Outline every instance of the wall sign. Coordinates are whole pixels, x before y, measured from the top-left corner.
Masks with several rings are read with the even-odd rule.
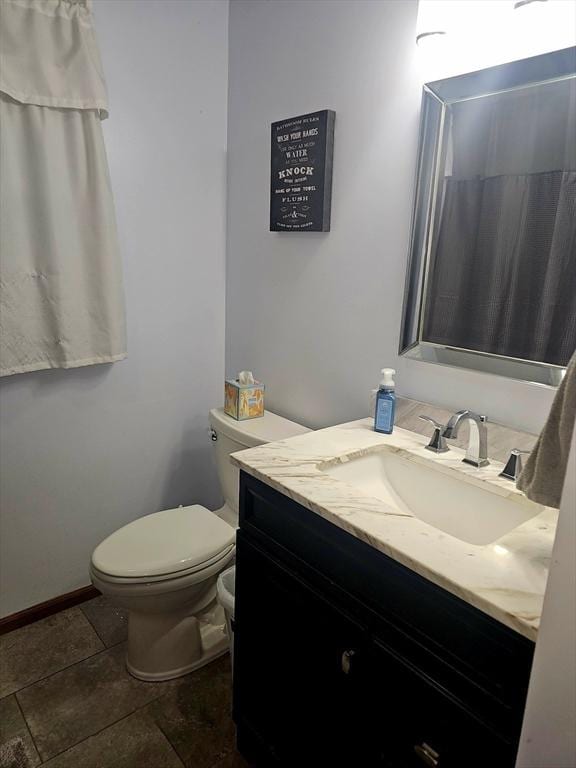
[[[301,232],[305,231],[326,232],[330,230],[332,171],[335,111],[323,110],[272,123],[271,128],[271,174],[270,231]]]

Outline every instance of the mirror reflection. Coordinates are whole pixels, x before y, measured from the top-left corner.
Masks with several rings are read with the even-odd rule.
[[[426,180],[426,164],[421,162],[411,269],[422,273],[418,327],[406,346],[417,343],[421,358],[423,346],[437,347],[435,360],[445,362],[451,358],[438,356],[440,349],[450,350],[457,363],[466,367],[472,357],[478,366],[494,372],[494,361],[481,361],[484,355],[562,368],[576,349],[576,80],[572,74],[537,82],[513,82],[512,87],[476,93],[464,90],[464,98],[446,96],[453,84],[448,80],[432,85],[425,95],[421,151],[434,156],[435,164]],[[530,378],[534,366],[515,370],[509,364],[499,372]],[[422,243],[418,243],[418,220],[426,213]],[[462,78],[454,78],[456,90],[462,91]],[[442,97],[440,104],[426,105],[427,98],[438,102],[438,92]],[[509,65],[498,68],[501,80]],[[430,186],[426,200],[423,188]],[[458,349],[469,354],[458,357]],[[413,252],[422,246],[422,255]]]

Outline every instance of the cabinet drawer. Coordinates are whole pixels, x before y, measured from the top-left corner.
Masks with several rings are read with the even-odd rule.
[[[309,581],[332,582],[356,601],[374,636],[381,638],[387,646],[421,669],[440,685],[456,693],[465,705],[494,722],[505,736],[519,734],[533,652],[533,643],[444,590],[254,478],[242,472],[240,491],[240,526],[276,557],[288,563]]]

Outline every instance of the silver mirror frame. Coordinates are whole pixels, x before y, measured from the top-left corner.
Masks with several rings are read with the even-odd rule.
[[[557,387],[561,381],[565,371],[564,367],[431,343],[422,339],[424,300],[432,238],[437,225],[436,195],[443,162],[442,136],[446,109],[452,103],[573,77],[576,77],[576,46],[562,50],[426,84],[423,89],[414,203],[400,338],[399,354],[417,360],[494,374],[542,385]]]

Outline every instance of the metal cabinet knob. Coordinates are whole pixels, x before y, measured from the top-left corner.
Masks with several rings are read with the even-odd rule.
[[[352,658],[355,654],[355,650],[346,650],[342,653],[341,660],[341,668],[343,673],[347,675],[351,672],[351,662]]]
[[[439,765],[440,754],[427,744],[424,742],[420,745],[415,745],[414,750],[417,756],[425,763],[433,768]]]

